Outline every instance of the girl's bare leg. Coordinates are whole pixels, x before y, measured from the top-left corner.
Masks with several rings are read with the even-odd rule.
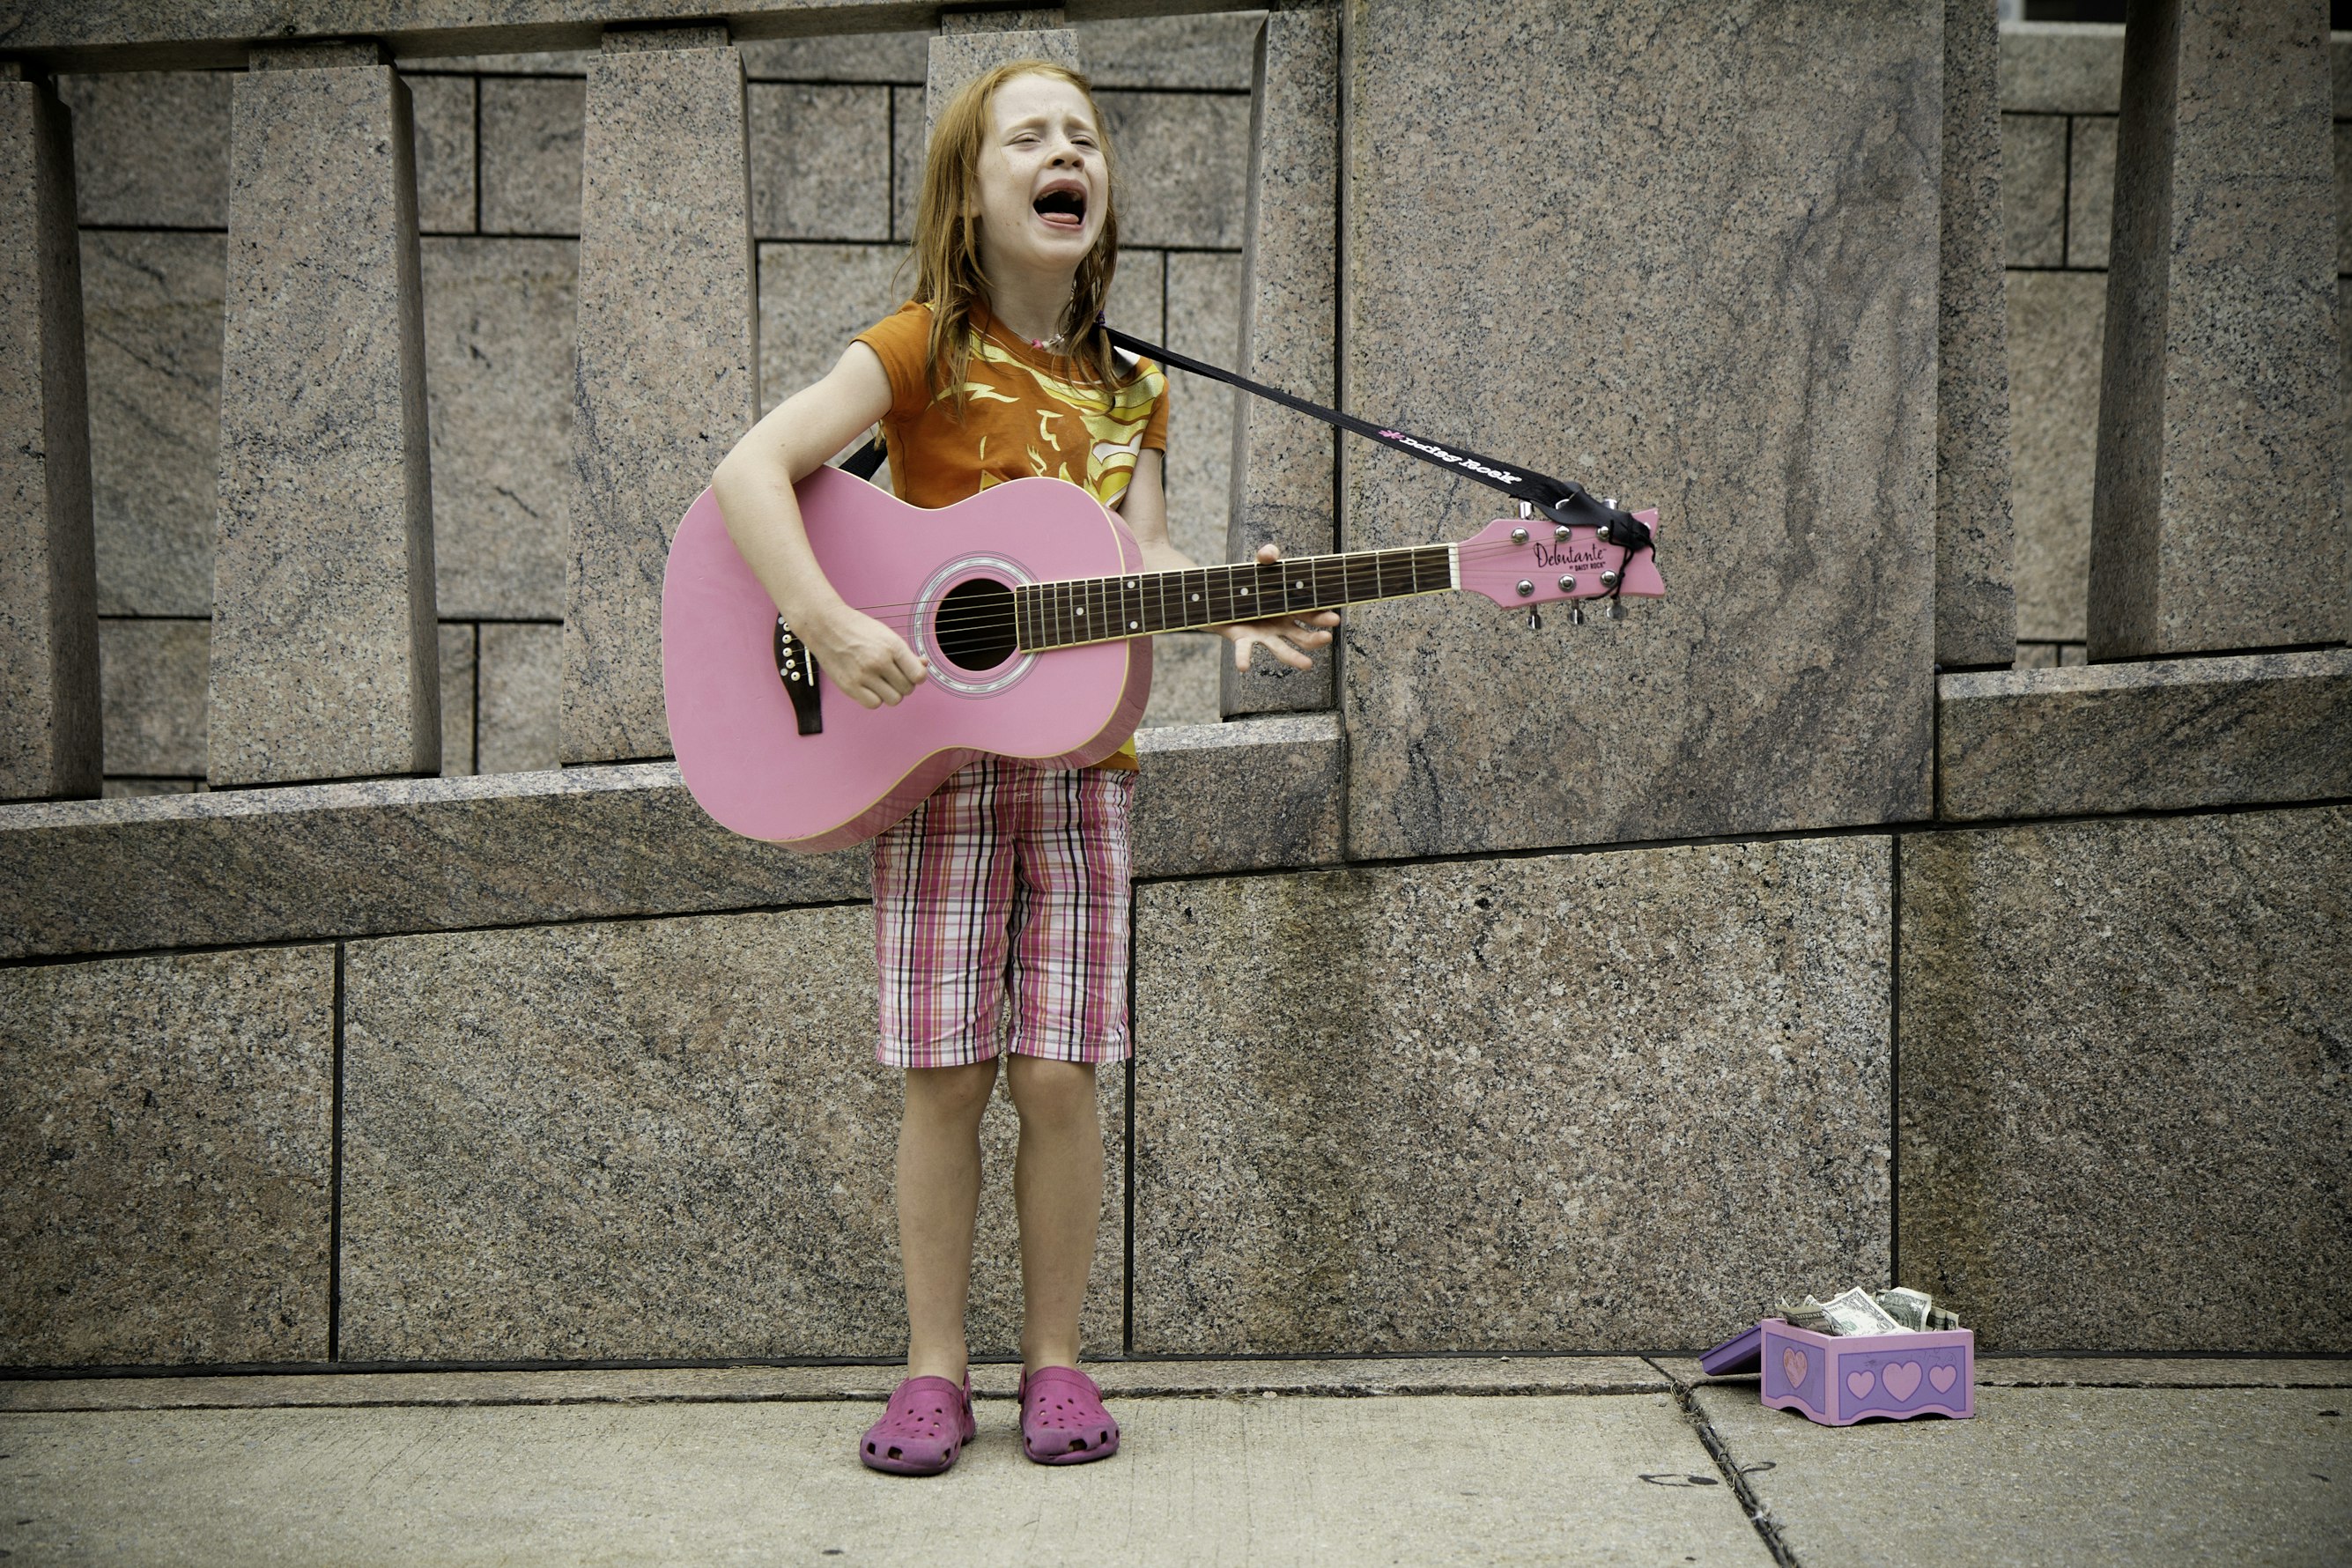
[[[1025,1372],[1054,1365],[1076,1366],[1079,1352],[1079,1318],[1096,1244],[1103,1181],[1103,1157],[1093,1065],[1013,1056],[1005,1068],[1021,1126],[1014,1184],[1020,1231],[1024,1306],[1022,1350]]]
[[[967,1366],[965,1321],[981,1174],[979,1128],[996,1079],[997,1062],[992,1060],[963,1067],[908,1069],[897,1161],[897,1198],[909,1323],[908,1376],[936,1375],[961,1383]]]

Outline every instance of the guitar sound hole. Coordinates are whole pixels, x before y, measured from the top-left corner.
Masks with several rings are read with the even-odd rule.
[[[933,635],[940,654],[961,670],[976,673],[995,668],[1013,658],[1017,651],[1013,594],[1006,584],[976,577],[960,584],[944,595],[933,617]]]

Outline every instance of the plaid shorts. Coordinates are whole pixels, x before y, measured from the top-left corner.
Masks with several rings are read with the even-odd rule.
[[[1130,1053],[1128,1012],[1130,889],[1129,805],[1137,774],[1129,770],[1041,770],[983,758],[953,773],[911,816],[876,839],[874,867],[881,1064],[902,1068],[959,1067],[992,1059],[1003,1047],[1013,1054],[1088,1063],[1125,1060]],[[1013,1001],[1009,1026],[999,1028],[1009,986]]]

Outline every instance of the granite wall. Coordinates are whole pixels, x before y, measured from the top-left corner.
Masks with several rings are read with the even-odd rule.
[[[1666,603],[1533,633],[1486,605],[1419,601],[1353,616],[1330,709],[1217,723],[1214,675],[1179,674],[1139,745],[1135,1064],[1102,1074],[1107,1198],[1087,1322],[1089,1355],[1696,1349],[1788,1292],[1899,1277],[1957,1306],[1991,1349],[2352,1350],[2334,1281],[2348,1268],[2352,657],[2342,647],[2052,670],[2083,637],[2048,507],[2090,468],[2061,437],[2095,424],[2101,120],[2113,128],[2113,34],[2008,28],[2000,79],[2018,536],[2019,668],[1937,674],[1937,555],[1960,412],[1938,345],[1997,336],[1942,297],[1955,170],[1942,1],[1755,7],[1740,29],[1662,0],[1517,8],[1365,4],[1287,17],[1294,54],[1338,73],[1291,86],[1340,101],[1339,395],[1447,432],[1473,384],[1495,446],[1664,504]],[[711,826],[664,763],[555,770],[584,65],[557,55],[445,59],[402,71],[415,111],[446,768],[491,774],[0,807],[0,1363],[18,1367],[841,1357],[887,1362],[901,1340],[887,1181],[898,1083],[874,1064],[863,857],[796,858]],[[78,120],[110,790],[184,790],[202,771],[219,394],[227,78],[68,78]],[[763,403],[823,369],[833,344],[887,306],[904,232],[927,41],[914,36],[742,43]],[[1255,16],[1076,26],[1142,190],[1118,314],[1206,356],[1283,285],[1244,268]],[[1387,455],[1345,452],[1342,542],[1397,539],[1491,500]],[[1229,405],[1180,384],[1179,522],[1198,554],[1223,552],[1232,450]],[[992,1110],[973,1344],[1003,1354],[1017,1321],[1002,1105]],[[1508,58],[1492,102],[1445,90],[1442,58]],[[1511,185],[1549,195],[1497,217],[1474,194]],[[1320,255],[1304,228],[1255,259]],[[1967,447],[1973,490],[2000,463]]]
[[[587,52],[435,59],[403,68],[414,118],[438,614],[443,626],[441,752],[445,775],[523,771],[558,764],[565,555],[573,497],[570,447]],[[103,648],[138,648],[104,670],[105,733],[178,738],[108,752],[106,792],[127,795],[203,788],[206,726],[196,694],[209,654],[232,71],[68,76],[58,85],[74,126],[87,327],[98,591]],[[826,370],[850,335],[896,306],[920,158],[925,37],[912,32],[742,44],[759,317],[761,409]],[[1128,329],[1207,358],[1230,360],[1237,342],[1255,13],[1082,23],[1074,29],[1122,153],[1131,225],[1113,308]],[[1233,395],[1179,374],[1170,493],[1181,543],[1205,561],[1225,555]],[[1150,723],[1214,721],[1219,647],[1192,637],[1163,639]]]

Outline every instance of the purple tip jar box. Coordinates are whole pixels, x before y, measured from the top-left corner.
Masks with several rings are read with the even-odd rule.
[[[1761,1403],[1772,1408],[1794,1408],[1820,1425],[1846,1426],[1871,1416],[1901,1420],[1931,1414],[1963,1419],[1973,1416],[1973,1331],[1967,1330],[1832,1337],[1790,1326],[1773,1317],[1708,1353],[1702,1364],[1710,1375],[1759,1369]]]

